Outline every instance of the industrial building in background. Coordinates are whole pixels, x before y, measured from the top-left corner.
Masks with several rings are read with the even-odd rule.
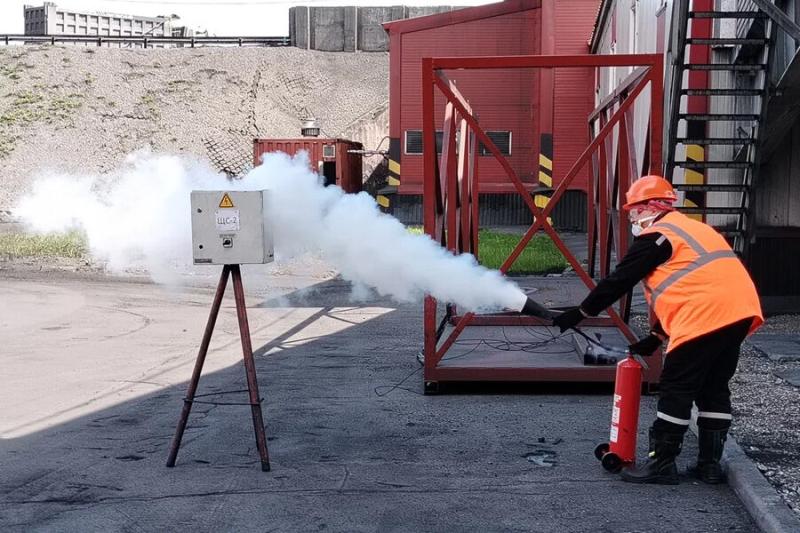
[[[24,21],[25,35],[36,36],[51,36],[66,35],[89,36],[138,37],[146,36],[161,37],[168,37],[173,35],[173,29],[172,22],[179,17],[172,15],[168,16],[148,17],[100,12],[76,11],[59,8],[55,3],[46,2],[41,6],[24,6]]]

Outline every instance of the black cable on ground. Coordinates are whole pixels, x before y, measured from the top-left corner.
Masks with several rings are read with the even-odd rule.
[[[470,350],[465,353],[443,358],[442,361],[448,361],[461,358],[471,354],[481,346],[486,346],[497,351],[513,352],[518,351],[533,354],[537,353],[541,354],[541,347],[562,340],[563,334],[554,335],[548,328],[548,336],[525,327],[525,331],[532,337],[537,338],[536,342],[514,341],[509,339],[505,331],[505,327],[501,327],[504,339],[488,339],[484,338],[474,339],[464,339],[455,341],[453,345],[471,346]],[[424,367],[420,366],[393,385],[375,386],[374,391],[378,397],[383,397],[398,389],[422,396],[423,394],[411,389],[401,386]],[[572,353],[575,349],[571,349],[557,352],[550,351],[546,355],[562,355]],[[389,389],[382,393],[381,389]]]

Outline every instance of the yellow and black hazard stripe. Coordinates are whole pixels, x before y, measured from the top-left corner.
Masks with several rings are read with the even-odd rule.
[[[541,186],[552,188],[553,184],[553,168],[553,139],[552,134],[541,134],[540,139],[539,170],[538,179]]]
[[[684,198],[684,207],[689,207],[694,208],[706,206],[706,195],[704,191],[686,191]],[[702,169],[694,169],[684,168],[684,180],[687,185],[701,185],[706,183],[706,177]],[[705,149],[703,145],[688,144],[685,146],[686,154],[686,160],[690,162],[701,162],[705,161]],[[687,138],[701,138],[705,137],[706,123],[702,121],[689,121],[687,125]],[[704,218],[702,214],[687,215],[701,222]]]
[[[400,184],[400,161],[401,149],[400,139],[395,138],[391,138],[389,146],[388,171],[387,188],[382,192],[396,192]],[[385,194],[378,194],[376,199],[378,204],[385,210],[388,210],[391,202],[389,196]]]
[[[546,207],[552,194],[553,184],[553,135],[548,133],[542,133],[540,137],[539,169],[538,176],[539,187],[537,187],[537,192],[534,196],[534,204],[542,210]],[[551,219],[548,216],[548,222],[552,223]]]

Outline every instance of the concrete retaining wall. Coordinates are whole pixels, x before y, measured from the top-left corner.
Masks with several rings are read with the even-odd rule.
[[[388,21],[411,18],[460,9],[454,6],[432,6],[420,7],[402,6],[380,7],[326,7],[298,6],[290,8],[289,17],[289,32],[292,45],[301,48],[337,52],[384,52],[389,50],[388,36],[380,24]]]

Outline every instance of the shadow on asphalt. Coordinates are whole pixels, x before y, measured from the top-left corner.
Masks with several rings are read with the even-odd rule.
[[[319,312],[266,345],[253,338],[272,469],[271,473],[260,472],[248,407],[195,404],[175,469],[164,466],[187,383],[167,388],[26,436],[1,441],[0,528],[4,531],[150,531],[154,530],[231,531],[607,531],[751,531],[753,524],[727,486],[706,487],[687,482],[678,488],[630,486],[601,469],[592,451],[607,435],[610,412],[609,390],[553,386],[466,385],[457,393],[425,397],[416,356],[421,340],[421,315],[418,306],[400,306],[360,324],[349,319],[362,308],[349,301],[339,282],[321,285],[314,299]],[[199,394],[245,389],[244,367],[240,364],[202,376]],[[330,335],[317,330],[318,318],[353,322],[346,328]],[[391,307],[383,300],[374,300],[361,305]],[[652,417],[652,404],[646,405],[644,417]],[[402,387],[391,387],[410,376]]]

